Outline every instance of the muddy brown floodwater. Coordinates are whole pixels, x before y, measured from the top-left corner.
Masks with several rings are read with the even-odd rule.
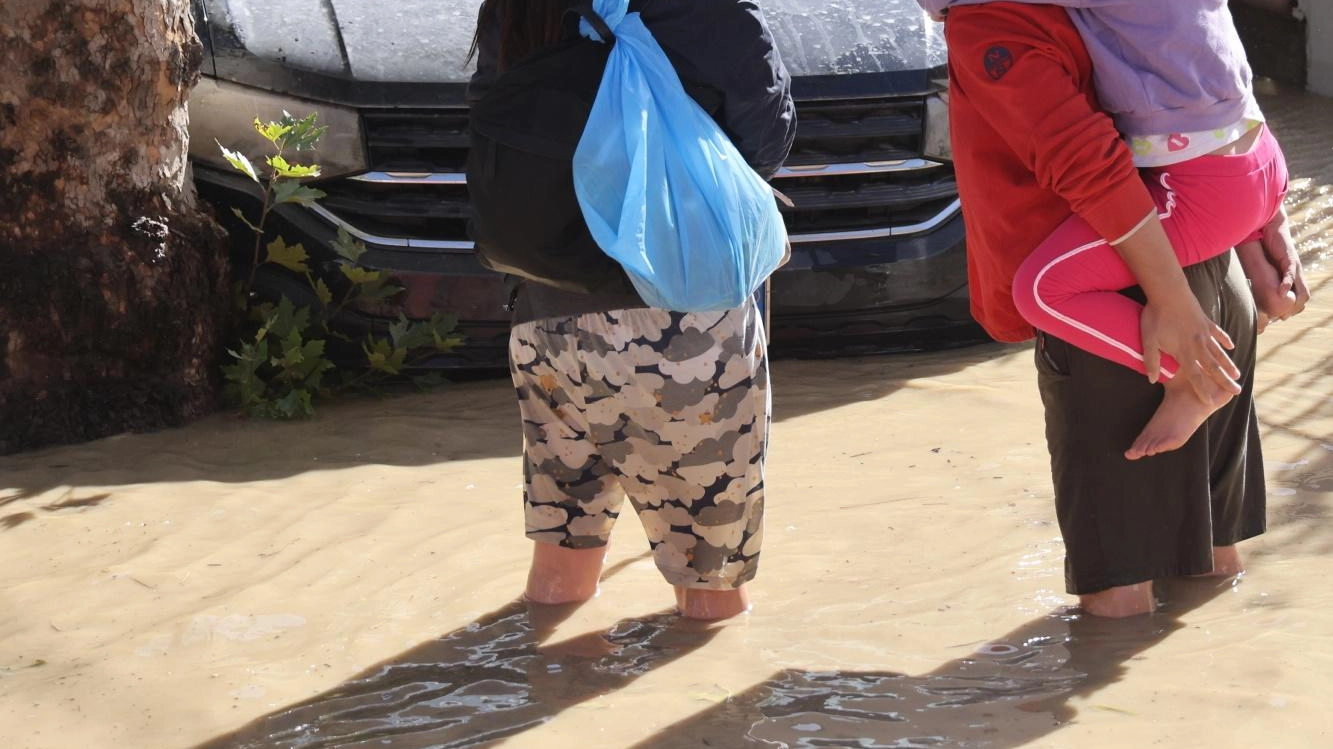
[[[1333,99],[1270,93],[1265,101],[1292,164],[1291,205],[1316,304],[1262,336],[1258,391],[1271,500],[1270,531],[1244,547],[1251,570],[1238,584],[1192,583],[1166,588],[1164,612],[1125,623],[1083,619],[1068,610],[1030,347],[992,345],[928,355],[778,363],[767,539],[752,615],[715,627],[678,622],[633,517],[622,519],[601,596],[583,607],[531,616],[517,600],[530,547],[520,531],[517,409],[507,383],[469,383],[427,394],[326,407],[316,421],[294,424],[249,423],[221,415],[177,431],[122,438],[0,459],[0,747],[15,749],[363,747],[767,747],[1329,747],[1328,674],[1333,672],[1333,395],[1333,288],[1328,264],[1333,227]]]

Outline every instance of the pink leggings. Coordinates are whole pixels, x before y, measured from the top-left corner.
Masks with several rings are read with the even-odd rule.
[[[1023,262],[1014,279],[1013,296],[1019,312],[1035,327],[1090,352],[1144,373],[1140,326],[1141,304],[1117,292],[1139,283],[1115,249],[1078,216],[1071,216]],[[1288,175],[1281,149],[1265,125],[1264,130],[1248,153],[1233,155],[1207,155],[1166,167],[1144,170],[1143,175],[1182,268],[1222,254],[1238,244],[1259,237],[1259,230],[1276,215],[1286,191]],[[1172,377],[1178,363],[1165,354],[1162,359],[1163,377]]]

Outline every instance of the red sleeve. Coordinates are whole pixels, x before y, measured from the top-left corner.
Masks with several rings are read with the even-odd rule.
[[[1133,163],[1131,154],[1109,117],[1095,108],[1094,102],[1078,89],[1071,56],[1042,24],[1042,8],[1001,4],[951,8],[946,26],[952,84],[959,87],[980,115],[1035,175],[1039,184],[1064,198],[1076,213],[1107,239],[1119,239],[1137,226],[1156,208]],[[1063,10],[1047,7],[1047,11],[1064,14]]]

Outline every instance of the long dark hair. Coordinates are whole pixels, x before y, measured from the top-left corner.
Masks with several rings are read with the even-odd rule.
[[[478,25],[469,54],[469,59],[476,54],[479,42],[485,28],[493,27],[498,29],[498,68],[504,70],[535,51],[562,41],[565,31],[564,18],[566,10],[575,4],[575,0],[485,0],[480,7]]]

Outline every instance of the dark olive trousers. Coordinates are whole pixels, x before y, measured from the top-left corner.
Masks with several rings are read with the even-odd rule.
[[[1122,455],[1158,407],[1163,390],[1131,370],[1085,352],[1055,337],[1039,335],[1036,348],[1039,387],[1044,406],[1058,521],[1066,546],[1066,589],[1073,594],[1085,594],[1160,578],[1208,573],[1212,567],[1211,547],[1230,545],[1264,532],[1266,499],[1261,451],[1253,393],[1256,356],[1255,309],[1245,278],[1232,251],[1186,269],[1186,274],[1204,309],[1229,333],[1237,347],[1230,353],[1242,373],[1243,392],[1211,417],[1182,449],[1136,461],[1127,461]]]

